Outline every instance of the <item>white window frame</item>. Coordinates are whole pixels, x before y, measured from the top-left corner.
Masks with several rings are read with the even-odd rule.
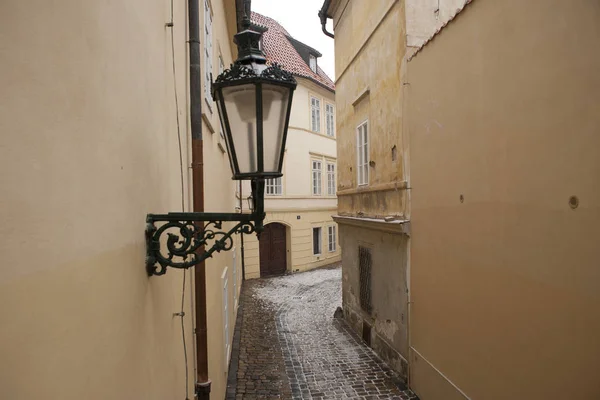
[[[212,114],[212,104],[213,100],[211,92],[211,85],[213,66],[213,38],[212,25],[212,14],[209,1],[205,0],[204,13],[204,84],[205,98],[211,112]]]
[[[323,161],[315,159],[311,159],[311,171],[312,193],[313,196],[322,196],[322,167]]]
[[[237,264],[236,249],[237,248],[233,247],[233,252],[232,271],[233,287],[234,307],[234,311],[238,310],[237,309],[238,301],[238,289],[237,268]]]
[[[223,327],[224,343],[225,371],[227,371],[229,362],[230,350],[230,345],[229,340],[230,336],[229,331],[229,296],[228,275],[228,270],[226,267],[222,276],[223,286],[222,284],[223,292],[222,290],[223,312]]]
[[[329,252],[335,252],[337,249],[337,226],[335,225],[332,225],[328,226],[328,248]]]
[[[336,194],[336,164],[333,162],[328,162],[330,161],[326,162],[327,174],[327,195],[330,196],[335,196]]]
[[[318,256],[322,255],[322,227],[314,227],[313,226],[312,231],[313,255]],[[318,230],[318,238],[317,242],[315,242],[315,230]],[[318,249],[318,253],[315,252],[315,244],[317,244]]]
[[[311,130],[314,132],[320,133],[320,129],[321,125],[320,120],[320,107],[321,101],[318,97],[310,96],[311,114]]]
[[[277,177],[279,178],[272,178],[266,179],[265,184],[265,195],[270,196],[280,196],[283,194],[283,190],[282,177]]]
[[[335,137],[335,118],[334,120],[335,113],[335,109],[334,105],[327,103],[326,104],[326,132],[327,136],[331,137]]]
[[[309,54],[309,66],[312,71],[316,73],[317,71],[317,57],[311,54],[310,56]]]
[[[357,127],[357,180],[358,186],[369,185],[369,124],[367,119]]]

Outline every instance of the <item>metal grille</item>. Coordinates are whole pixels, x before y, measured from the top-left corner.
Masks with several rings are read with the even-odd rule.
[[[369,314],[372,312],[371,295],[371,276],[372,262],[371,249],[359,246],[359,271],[360,275],[359,279],[360,287],[360,300],[361,308]]]

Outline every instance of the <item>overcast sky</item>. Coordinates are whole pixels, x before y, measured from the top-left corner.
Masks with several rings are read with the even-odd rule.
[[[290,34],[294,38],[318,50],[323,55],[318,60],[319,66],[335,81],[334,60],[334,40],[323,33],[318,15],[318,13],[323,4],[323,0],[252,0],[251,3],[252,10],[266,16],[274,19],[280,23]],[[328,23],[328,30],[332,32],[331,21],[329,18]]]

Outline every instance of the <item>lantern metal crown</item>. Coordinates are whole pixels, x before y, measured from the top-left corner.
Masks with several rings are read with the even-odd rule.
[[[167,267],[188,268],[198,264],[218,252],[230,250],[233,246],[232,235],[238,233],[244,234],[259,233],[263,230],[265,179],[281,177],[286,139],[293,95],[296,85],[294,76],[277,64],[267,65],[267,60],[259,45],[261,34],[251,29],[249,17],[245,14],[242,24],[242,31],[233,37],[238,47],[238,58],[231,67],[220,74],[212,85],[212,93],[217,106],[223,130],[228,154],[234,180],[251,180],[253,207],[250,214],[234,213],[184,213],[148,214],[146,232],[147,248],[146,267],[149,275],[163,275]],[[223,230],[223,222],[237,222],[228,230]],[[166,250],[161,245],[161,238],[166,234]],[[158,228],[155,223],[163,223]],[[212,246],[207,246],[210,241]]]

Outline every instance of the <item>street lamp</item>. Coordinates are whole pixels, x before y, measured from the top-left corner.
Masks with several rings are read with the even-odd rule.
[[[232,235],[236,233],[246,234],[259,233],[263,230],[265,179],[281,177],[281,173],[293,93],[297,85],[293,75],[276,64],[267,65],[265,56],[258,46],[261,34],[250,29],[249,15],[245,15],[242,24],[243,30],[233,37],[238,47],[238,58],[231,67],[220,74],[212,85],[212,90],[225,136],[227,150],[234,180],[251,180],[252,194],[251,214],[231,213],[188,213],[148,214],[146,231],[147,251],[146,267],[149,275],[165,275],[167,267],[188,268],[196,265],[218,252],[230,250],[233,245]],[[238,222],[230,230],[222,231],[222,224],[227,221]],[[161,237],[166,234],[166,249],[161,246]],[[213,242],[212,247],[207,246],[209,241]],[[157,227],[155,223],[164,223]]]

